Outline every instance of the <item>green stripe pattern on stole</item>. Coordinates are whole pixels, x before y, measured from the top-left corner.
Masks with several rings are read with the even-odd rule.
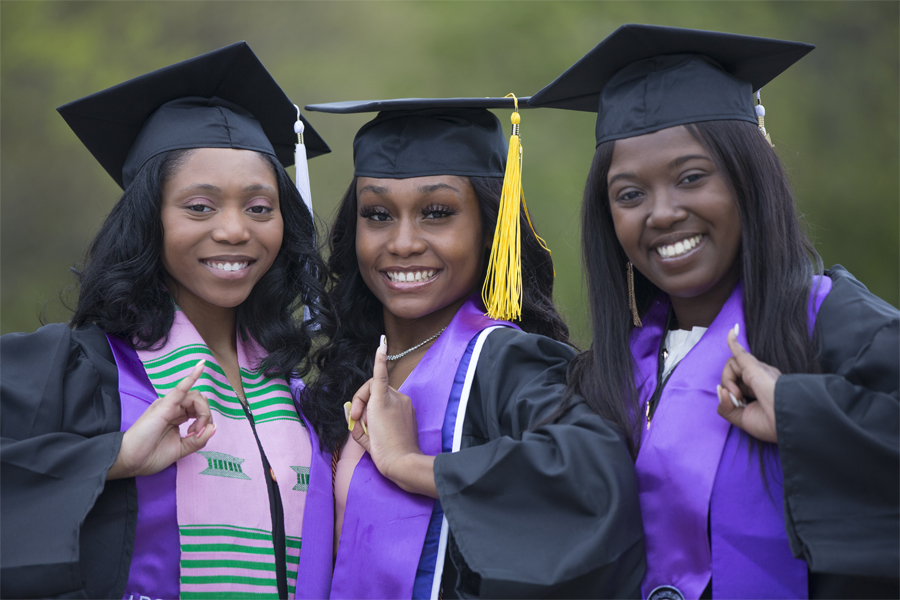
[[[182,543],[181,574],[181,599],[245,598],[278,599],[272,535],[270,531],[224,525],[179,526]],[[289,558],[288,567],[289,577],[292,566]],[[294,565],[294,582],[296,579],[296,565]]]
[[[264,373],[241,368],[240,372],[245,395],[257,424],[279,420],[288,420],[303,423],[296,412],[290,390],[283,379],[274,380],[266,377]],[[162,397],[177,385],[181,378],[201,359],[211,359],[212,355],[208,348],[199,344],[188,344],[164,356],[144,363],[145,369],[157,393]],[[223,370],[211,360],[207,360],[205,371],[192,389],[202,392],[209,400],[210,409],[229,419],[246,419],[239,399],[229,383]]]
[[[301,549],[301,537],[286,536],[286,552],[287,574],[287,582],[289,595],[293,597],[296,590],[296,582],[298,574],[300,553]]]

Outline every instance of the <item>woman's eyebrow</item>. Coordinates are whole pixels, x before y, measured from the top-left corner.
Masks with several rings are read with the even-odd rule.
[[[695,159],[700,159],[712,162],[712,160],[709,156],[703,155],[685,155],[687,156],[682,156],[675,159],[669,163],[668,167],[676,167],[690,160]]]
[[[213,184],[205,183],[196,183],[181,188],[177,193],[205,192],[214,193],[222,193],[223,189]],[[252,184],[243,188],[244,193],[265,191],[277,193],[277,189],[267,184]]]
[[[623,173],[618,173],[611,177],[608,182],[607,187],[611,186],[613,183],[619,179],[636,179],[637,175],[632,172],[621,172]]]
[[[206,183],[197,183],[195,184],[188,185],[178,190],[177,193],[187,193],[196,191],[213,192],[222,192],[221,188],[212,184]]]
[[[457,193],[457,194],[461,193],[459,189],[455,187],[445,183],[437,183],[435,184],[419,186],[417,189],[418,192],[424,194],[429,194],[439,190],[444,189],[450,190]]]
[[[277,192],[277,189],[267,184],[253,184],[245,187],[244,190],[246,192],[256,192],[260,191]]]
[[[380,196],[387,194],[389,191],[388,187],[372,185],[371,184],[363,187],[358,190],[357,195],[361,195],[365,192],[373,193]]]

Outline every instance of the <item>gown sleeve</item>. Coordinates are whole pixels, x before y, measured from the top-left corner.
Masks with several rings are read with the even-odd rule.
[[[74,332],[62,324],[48,325],[31,334],[9,334],[0,339],[2,421],[0,455],[0,496],[2,568],[0,572],[0,594],[4,597],[108,597],[124,590],[131,554],[125,516],[132,479],[106,483],[106,474],[116,459],[122,439],[116,367],[104,333],[94,326]],[[132,510],[136,511],[136,496],[131,495]]]
[[[463,429],[463,450],[437,455],[434,468],[438,493],[451,530],[448,552],[458,573],[456,592],[462,597],[637,597],[645,566],[643,536],[634,466],[622,436],[578,398],[562,415],[556,414],[565,390],[566,368],[575,351],[546,337],[503,328],[489,335],[478,360]]]
[[[897,310],[875,296],[840,266],[829,271],[834,286],[817,314],[816,329],[822,346],[819,356],[822,374],[792,374],[779,376],[774,394],[779,451],[784,475],[785,519],[793,554],[806,560],[812,572],[896,579],[900,568],[900,440],[900,405],[897,392],[900,385],[900,337]]]

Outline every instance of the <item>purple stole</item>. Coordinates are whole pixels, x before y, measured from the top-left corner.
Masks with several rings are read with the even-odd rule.
[[[735,324],[740,324],[739,342],[749,350],[742,307],[742,286],[739,282],[704,335],[672,372],[651,421],[650,430],[645,429],[636,465],[647,552],[647,571],[642,582],[642,593],[645,598],[658,586],[675,586],[688,599],[699,598],[712,576],[714,598],[807,598],[807,564],[792,556],[784,525],[782,476],[777,446],[765,448],[765,485],[761,475],[758,452],[749,450],[748,436],[718,415],[716,389],[729,356],[726,335]],[[642,319],[644,326],[633,330],[630,343],[636,366],[635,382],[643,406],[652,397],[657,385],[658,353],[664,336],[669,306],[667,298],[657,300]],[[811,332],[817,313],[831,288],[831,279],[817,276],[809,304],[809,324]]]
[[[331,598],[411,598],[417,567],[436,500],[422,495],[407,493],[379,473],[367,452],[359,461],[352,476],[331,589]],[[470,341],[483,329],[498,325],[514,325],[486,317],[479,296],[475,295],[462,305],[447,328],[438,338],[403,384],[399,391],[410,397],[416,410],[419,446],[425,455],[436,455],[442,452],[442,429],[449,396],[462,357]]]
[[[138,600],[141,596],[153,598],[178,598],[180,593],[180,547],[176,506],[176,465],[172,464],[157,474],[135,478],[138,501],[138,514],[133,554],[124,599]],[[310,471],[310,480],[303,520],[303,538],[296,589],[296,598],[326,598],[329,593],[333,528],[333,507],[331,485],[330,458],[317,451],[318,443],[314,430],[300,413],[308,429],[313,450]],[[141,362],[131,345],[119,337],[107,335],[117,365],[121,406],[121,431],[126,431],[158,396],[152,386]],[[298,381],[291,381],[292,392],[298,390],[303,384]]]

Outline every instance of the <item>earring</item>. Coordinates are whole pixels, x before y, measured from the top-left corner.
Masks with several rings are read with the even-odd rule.
[[[629,299],[629,305],[633,320],[634,327],[642,327],[642,323],[638,311],[636,303],[635,292],[633,269],[633,265],[630,260],[627,264],[627,280]]]

